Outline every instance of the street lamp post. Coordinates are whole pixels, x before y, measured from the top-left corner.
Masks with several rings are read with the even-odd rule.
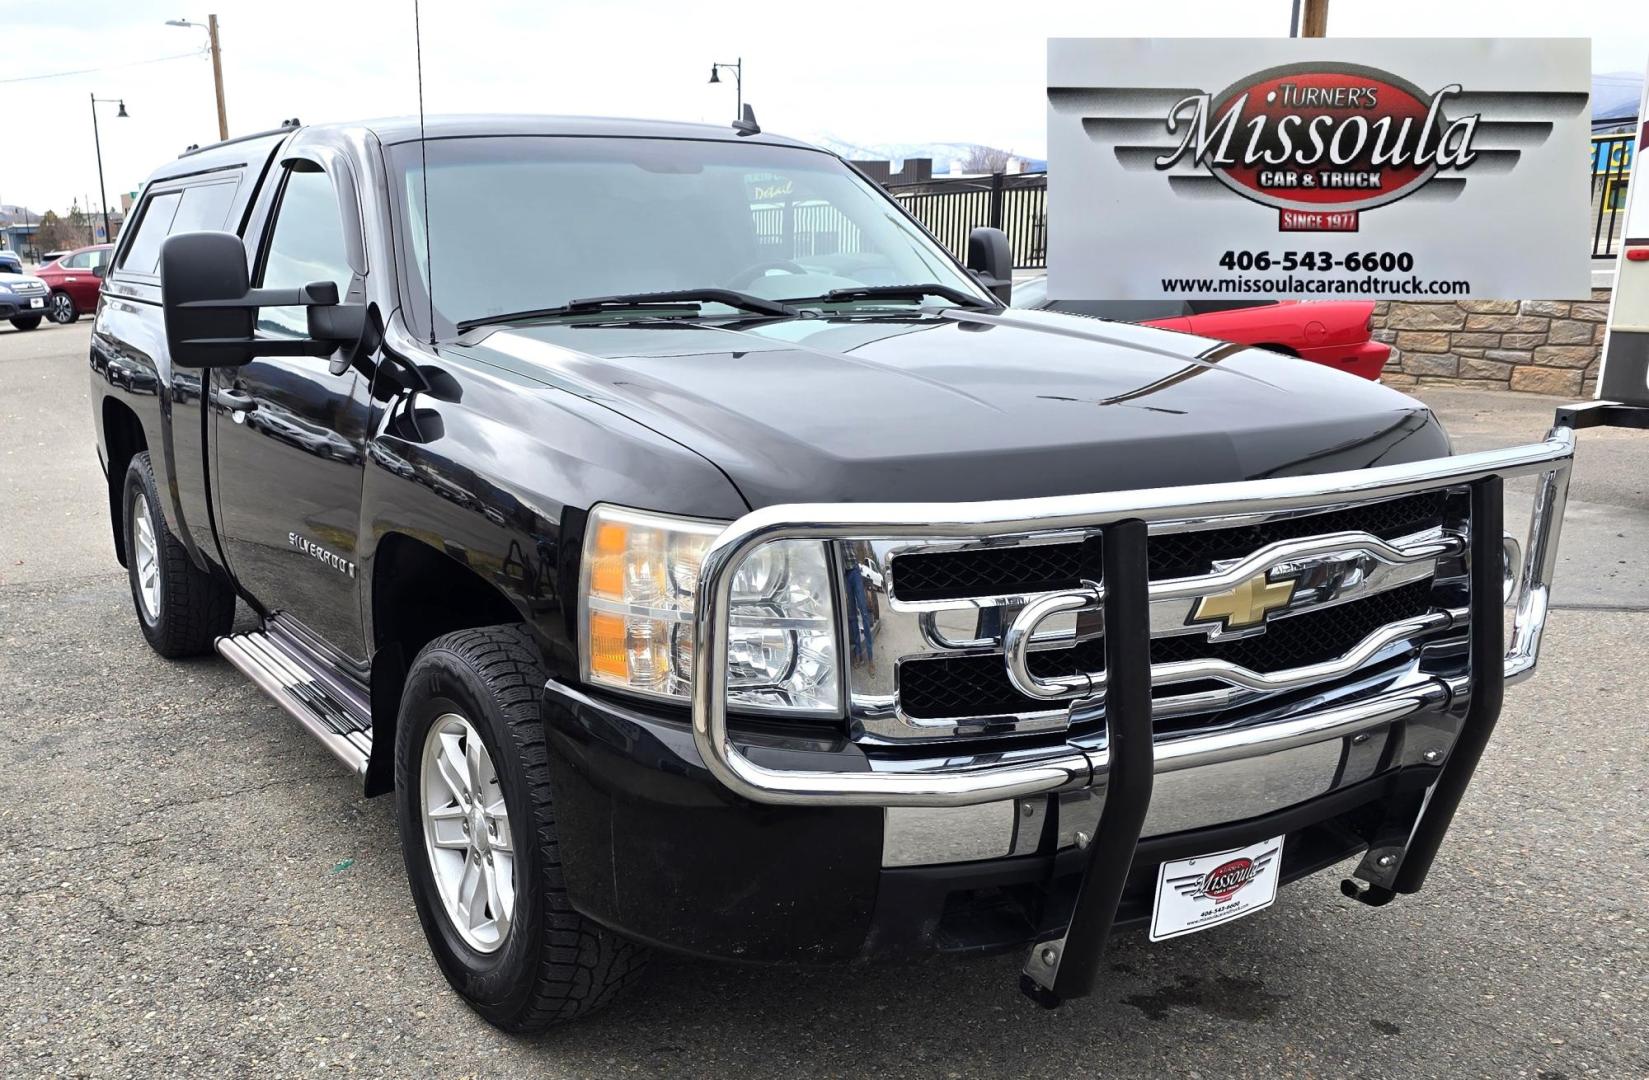
[[[736,62],[731,64],[713,63],[709,83],[714,84],[720,83],[719,71],[723,69],[731,70],[734,74],[736,86],[736,107],[735,120],[743,117],[742,101],[742,56]]]
[[[105,229],[104,242],[112,242],[113,238],[107,206],[96,105],[100,103],[113,103],[118,104],[117,118],[129,118],[123,99],[97,99],[93,93],[90,97],[94,130],[94,145],[96,149],[100,189],[100,198]]]
[[[203,24],[180,18],[166,21],[166,25],[180,27],[196,27],[207,31],[213,70],[218,124],[220,140],[228,140],[228,135],[217,16],[209,13],[207,23]]]

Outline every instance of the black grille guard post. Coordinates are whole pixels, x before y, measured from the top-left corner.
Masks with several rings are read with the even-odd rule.
[[[1460,733],[1431,792],[1399,866],[1392,891],[1407,894],[1420,890],[1496,725],[1504,698],[1504,627],[1501,597],[1502,559],[1503,482],[1497,475],[1474,482],[1471,489],[1469,702]]]
[[[1062,936],[1036,942],[1020,978],[1023,991],[1044,1007],[1055,1008],[1065,999],[1087,995],[1093,987],[1151,801],[1155,768],[1152,725],[1147,546],[1147,526],[1141,520],[1119,522],[1104,529],[1102,542],[1103,602],[1107,679],[1104,700],[1109,769],[1103,807],[1068,927]]]

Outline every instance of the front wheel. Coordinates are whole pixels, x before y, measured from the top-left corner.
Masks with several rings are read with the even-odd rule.
[[[67,292],[59,290],[53,293],[48,302],[48,312],[51,320],[59,324],[70,324],[78,320],[79,314],[73,299]]]
[[[14,328],[23,331],[31,331],[37,329],[42,321],[42,316],[27,316],[11,319],[10,321]]]
[[[533,1033],[604,1006],[641,974],[647,951],[586,920],[571,907],[561,872],[557,829],[539,701],[547,676],[539,651],[524,627],[509,625],[458,631],[435,639],[419,653],[409,672],[397,723],[395,752],[397,820],[410,887],[426,937],[448,982],[484,1019],[505,1030]]]

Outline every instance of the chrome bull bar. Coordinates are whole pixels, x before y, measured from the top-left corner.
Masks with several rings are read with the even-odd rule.
[[[702,563],[694,621],[693,737],[708,770],[733,793],[759,803],[801,805],[960,806],[1088,786],[1097,772],[1116,774],[1115,756],[1068,744],[1031,759],[960,755],[916,766],[849,772],[773,768],[754,760],[737,745],[729,732],[726,682],[729,618],[734,570],[761,545],[778,540],[935,539],[973,538],[1085,529],[1111,534],[1122,524],[1234,525],[1266,520],[1282,513],[1349,505],[1442,488],[1535,474],[1539,479],[1517,582],[1517,604],[1512,634],[1495,681],[1516,681],[1531,674],[1538,658],[1573,459],[1574,433],[1560,425],[1540,443],[1348,472],[1205,485],[975,503],[797,504],[763,508],[734,521],[715,541]],[[1187,738],[1168,754],[1214,761],[1274,751],[1264,728]],[[1480,532],[1492,532],[1495,612],[1500,612],[1505,560],[1517,545],[1503,544],[1496,498],[1494,523],[1473,520],[1474,554]],[[1106,610],[1107,639],[1119,634],[1148,640],[1144,616],[1135,628]],[[1103,590],[1097,588],[1078,603],[1109,607]],[[1035,622],[1025,623],[1025,610],[1016,626],[1027,640]],[[1114,717],[1107,716],[1107,743],[1114,746]],[[1110,695],[1110,687],[1096,681],[1088,691]],[[1163,766],[1166,745],[1155,749],[1158,770]],[[1012,657],[1015,629],[1004,643]]]

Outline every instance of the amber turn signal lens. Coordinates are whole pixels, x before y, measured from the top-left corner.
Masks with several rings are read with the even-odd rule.
[[[627,621],[623,616],[599,612],[591,612],[588,617],[588,629],[591,673],[623,680],[628,680],[628,661],[626,647]]]
[[[629,529],[627,524],[604,522],[597,525],[591,561],[590,589],[593,594],[614,598],[622,598],[625,591],[625,554],[629,539]]]

